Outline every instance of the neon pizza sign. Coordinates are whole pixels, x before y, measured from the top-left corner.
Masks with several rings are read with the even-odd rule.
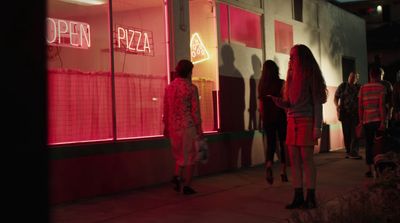
[[[48,45],[55,46],[68,47],[84,49],[87,49],[91,47],[90,30],[90,25],[86,23],[74,21],[52,18],[46,18],[47,28],[47,34],[46,38]]]
[[[115,50],[133,54],[143,55],[148,56],[154,56],[154,55],[153,32],[145,30],[131,27],[127,27],[116,25],[114,33],[114,42]]]

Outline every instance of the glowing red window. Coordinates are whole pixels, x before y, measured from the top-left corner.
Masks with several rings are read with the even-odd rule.
[[[48,144],[58,144],[106,140],[112,140],[113,136],[111,76],[109,58],[109,35],[107,31],[108,19],[107,3],[97,6],[87,6],[52,0],[48,0],[47,35],[48,65]]]
[[[253,48],[262,48],[261,37],[262,37],[261,30],[261,18],[259,15],[231,6],[229,9],[230,23],[231,41],[239,42],[245,44],[245,46]]]
[[[235,7],[229,6],[225,4],[219,3],[219,19],[220,37],[222,42],[227,42],[228,40],[240,43],[248,47],[255,48],[262,48],[261,31],[261,17],[258,15]]]
[[[218,84],[219,79],[218,74],[218,55],[216,25],[216,13],[213,5],[207,1],[199,0],[189,1],[190,23],[190,31],[191,39],[190,44],[191,56],[191,60],[194,64],[192,82],[198,87],[200,99],[200,108],[202,120],[202,127],[204,132],[212,132],[217,130],[219,124],[218,121],[218,104],[217,100]],[[220,33],[228,39],[227,30],[227,26],[225,26],[225,30]]]
[[[289,54],[290,50],[293,45],[293,29],[291,25],[275,20],[275,48],[276,52],[287,54]]]
[[[163,0],[129,1],[129,5],[126,0],[113,0],[114,57],[115,87],[116,138],[121,139],[138,138],[156,136],[161,136],[163,131],[162,112],[163,114],[163,98],[164,90],[168,82],[168,77],[166,35],[165,9]]]
[[[219,23],[220,27],[220,38],[222,42],[227,42],[229,39],[229,29],[228,24],[229,26],[228,19],[228,6],[225,4],[219,4],[220,11],[219,14],[220,18]]]

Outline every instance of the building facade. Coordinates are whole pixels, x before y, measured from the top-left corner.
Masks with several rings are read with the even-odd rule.
[[[280,66],[281,77],[285,80],[290,48],[295,44],[304,44],[310,47],[320,66],[329,89],[328,101],[324,106],[324,122],[330,126],[328,143],[331,150],[343,148],[340,123],[337,119],[333,99],[336,88],[354,68],[361,74],[361,82],[367,82],[367,59],[365,25],[363,20],[324,1],[312,0],[169,0],[119,0],[107,1],[47,0],[47,30],[48,134],[50,203],[54,204],[118,192],[169,181],[173,170],[173,162],[168,140],[163,137],[162,109],[164,88],[172,80],[176,63],[181,59],[189,59],[194,63],[193,82],[199,87],[202,120],[210,148],[210,158],[207,164],[198,166],[197,175],[204,175],[264,164],[264,141],[259,125],[259,115],[257,107],[257,87],[263,61],[270,58]],[[320,146],[315,146],[315,152],[320,152]]]

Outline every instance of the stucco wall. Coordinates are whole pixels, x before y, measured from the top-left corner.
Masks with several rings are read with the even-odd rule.
[[[367,82],[367,52],[365,22],[364,20],[354,15],[342,10],[331,4],[324,1],[308,0],[303,0],[303,23],[292,19],[292,1],[270,0],[265,0],[264,14],[265,30],[265,49],[266,59],[272,59],[280,66],[281,77],[286,77],[286,73],[289,55],[275,52],[274,20],[277,20],[293,26],[293,44],[304,44],[310,47],[322,71],[328,87],[329,93],[328,101],[324,106],[324,121],[330,125],[330,141],[331,149],[338,149],[343,147],[343,137],[341,131],[341,125],[336,116],[335,107],[333,103],[333,96],[337,87],[342,81],[342,57],[349,57],[355,59],[356,68],[360,75],[360,82],[364,83]]]

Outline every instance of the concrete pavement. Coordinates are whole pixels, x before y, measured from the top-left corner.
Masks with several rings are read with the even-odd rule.
[[[274,163],[274,183],[271,187],[265,180],[264,167],[260,166],[219,174],[194,178],[193,186],[199,193],[193,195],[186,195],[178,194],[172,190],[172,185],[168,183],[140,189],[109,196],[100,197],[50,207],[50,223],[126,223],[130,222],[141,223],[197,223],[204,222],[211,223],[224,222],[235,223],[243,222],[247,223],[270,222],[288,222],[292,212],[283,207],[292,200],[293,190],[290,183],[290,169],[288,167],[289,183],[280,183],[279,170],[279,165]],[[359,160],[345,159],[344,150],[315,154],[315,160],[317,167],[317,187],[316,191],[318,201],[327,202],[346,194],[373,181],[373,179],[364,177],[365,169],[365,159]],[[364,156],[364,149],[359,152]]]

